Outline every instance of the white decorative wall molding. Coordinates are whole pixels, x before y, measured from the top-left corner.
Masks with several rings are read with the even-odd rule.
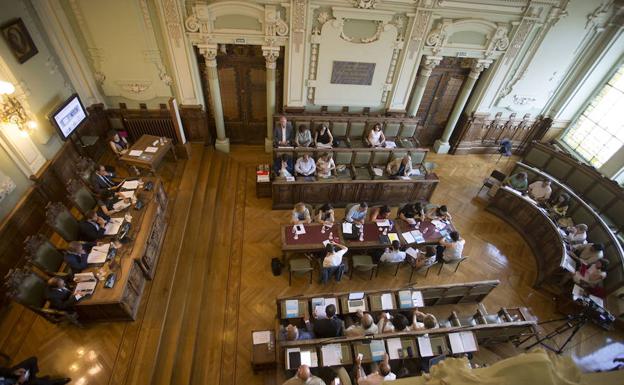
[[[442,18],[437,21],[432,29],[427,35],[425,42],[426,52],[436,56],[440,55],[447,56],[457,56],[460,52],[465,56],[479,58],[488,58],[495,59],[503,55],[505,51],[510,45],[508,35],[509,26],[505,24],[498,24],[481,19],[461,19],[457,20],[446,18]],[[453,42],[453,36],[459,36],[464,33],[481,34],[485,43]]]
[[[182,45],[183,33],[183,29],[181,21],[182,17],[179,11],[178,6],[176,0],[161,0],[164,18],[165,25],[167,29],[169,35],[172,39],[176,47],[180,47]]]
[[[16,186],[15,182],[8,176],[4,174],[4,173],[0,171],[0,202],[4,200],[11,192],[15,190]]]
[[[142,97],[151,86],[153,81],[149,80],[118,80],[114,82],[120,90],[121,95],[127,97],[131,99],[148,99],[152,97]]]
[[[276,68],[276,63],[278,58],[280,54],[280,47],[278,46],[262,46],[262,51],[265,58],[266,69],[270,69],[275,70]]]
[[[354,7],[362,9],[373,9],[375,8],[377,4],[377,0],[352,0]]]

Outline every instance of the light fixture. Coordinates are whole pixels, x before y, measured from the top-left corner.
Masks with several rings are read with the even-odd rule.
[[[20,130],[23,135],[28,135],[28,132],[37,126],[36,122],[30,118],[27,112],[16,97],[11,96],[15,91],[15,87],[11,83],[4,81],[0,81],[0,124],[15,124]]]

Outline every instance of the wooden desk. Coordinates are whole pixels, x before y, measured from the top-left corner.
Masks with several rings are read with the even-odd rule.
[[[383,356],[386,352],[386,347],[383,339],[379,338],[377,339],[371,339],[354,341],[352,345],[353,347],[353,356],[356,357],[360,352],[363,356],[361,363],[366,363],[379,362],[383,360]],[[379,352],[383,351],[383,354],[379,355],[377,356],[377,360],[374,359],[373,354],[373,349],[371,349],[371,345],[375,345],[379,348]]]
[[[176,160],[177,158],[171,139],[167,138],[164,138],[164,144],[160,145],[160,137],[149,135],[143,135],[130,147],[129,151],[121,156],[119,159],[128,164],[139,168],[148,169],[155,173],[157,168],[160,164],[168,151],[170,150]],[[153,153],[148,153],[144,151],[149,147],[156,147],[157,151]],[[139,156],[131,156],[130,153],[135,150],[144,152]],[[157,141],[156,145],[152,144]]]
[[[267,369],[271,369],[275,367],[277,362],[276,356],[275,333],[271,329],[266,331],[252,331],[252,369],[255,374],[259,370]],[[253,343],[253,332],[266,332],[270,333],[269,341],[268,343],[256,344]]]
[[[404,337],[394,337],[400,340],[401,348],[401,352],[391,352],[390,345],[389,341],[393,338],[389,338],[385,340],[386,344],[386,350],[391,360],[396,358],[392,357],[396,354],[399,358],[397,359],[407,359],[416,358],[420,357],[417,347],[416,339],[412,337],[402,336]],[[408,356],[408,348],[411,348],[412,356]]]
[[[397,305],[395,292],[389,291],[384,292],[374,293],[368,295],[369,307],[371,312],[381,312],[386,311],[393,310],[397,309]],[[391,299],[392,307],[389,309],[382,309],[382,302],[381,297],[385,294],[389,294]]]
[[[115,261],[119,265],[118,269],[110,269],[110,263],[105,263],[104,271],[115,271],[117,276],[115,284],[112,288],[104,288],[105,281],[99,281],[92,296],[81,300],[76,306],[76,311],[79,315],[81,321],[96,321],[135,320],[146,279],[150,279],[154,276],[160,250],[167,226],[166,213],[167,201],[161,181],[157,178],[146,178],[145,182],[153,181],[153,189],[149,191],[137,191],[137,198],[144,203],[144,207],[138,211],[132,208],[114,215],[121,218],[127,213],[133,216],[131,229],[127,236],[134,241],[119,249]],[[91,272],[99,269],[90,267]]]
[[[326,228],[323,234],[323,225],[314,223],[312,224],[305,224],[304,226],[306,233],[297,235],[297,239],[295,239],[295,235],[293,232],[293,225],[282,225],[281,230],[282,251],[285,253],[288,252],[310,252],[323,251],[325,248],[323,241],[328,240],[330,234],[332,235],[334,242],[342,243],[339,230],[341,224],[336,224],[330,229]]]
[[[379,236],[383,234],[376,222],[366,222],[363,226],[363,240],[355,239],[346,239],[342,231],[342,227],[340,227],[340,237],[343,241],[345,246],[346,246],[350,249],[356,250],[371,249],[383,249],[390,246],[390,243],[383,243]],[[388,233],[396,233],[397,231],[394,221],[392,222],[392,226],[388,228]]]
[[[298,311],[296,315],[292,316],[288,316],[286,306],[286,300],[281,302],[280,307],[280,312],[278,318],[282,319],[301,318],[305,316],[309,316],[308,307],[308,303],[307,299],[298,299]]]
[[[446,224],[445,228],[438,230],[436,227],[429,219],[425,219],[425,220],[412,225],[401,219],[396,219],[396,227],[402,245],[406,246],[429,245],[434,245],[439,243],[444,238],[440,231],[445,231],[449,233],[457,230],[451,222]],[[417,230],[421,232],[426,242],[419,244],[415,242],[408,243],[402,233]]]
[[[353,357],[351,349],[350,344],[342,342],[341,343],[327,344],[321,346],[320,351],[320,366],[340,366],[349,365],[353,364]],[[340,350],[341,356],[340,365],[329,365],[324,358],[324,347],[335,347]]]

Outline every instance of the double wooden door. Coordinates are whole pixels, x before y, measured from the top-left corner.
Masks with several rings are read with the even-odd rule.
[[[422,146],[431,146],[436,139],[440,138],[459,93],[462,85],[469,74],[471,61],[464,59],[449,57],[445,57],[437,67],[435,67],[427,83],[417,114],[420,121],[417,133],[417,137]]]

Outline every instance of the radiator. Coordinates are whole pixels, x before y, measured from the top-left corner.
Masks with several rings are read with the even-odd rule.
[[[124,118],[123,121],[132,142],[135,142],[144,134],[170,138],[175,146],[178,141],[173,122],[171,118]]]

